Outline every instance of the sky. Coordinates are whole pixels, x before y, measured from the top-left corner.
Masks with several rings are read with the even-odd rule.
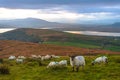
[[[46,20],[52,22],[70,23],[77,23],[98,24],[110,24],[116,22],[120,22],[120,0],[0,0],[0,20],[16,19],[31,18],[36,18]]]

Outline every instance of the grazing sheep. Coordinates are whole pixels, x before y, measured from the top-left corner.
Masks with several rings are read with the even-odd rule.
[[[38,58],[37,55],[31,55],[32,58]]]
[[[16,61],[18,63],[23,63],[23,59],[19,58],[17,58]]]
[[[73,68],[73,72],[74,71],[74,67],[76,67],[76,71],[78,72],[80,66],[82,66],[82,69],[85,65],[85,60],[83,56],[70,56],[70,63]]]
[[[51,55],[52,58],[60,58],[60,56]]]
[[[52,56],[50,55],[45,55],[47,56],[42,56],[41,58],[42,62],[44,60],[48,60],[52,58]]]
[[[67,60],[62,60],[59,62],[59,66],[63,67],[67,67]]]
[[[93,61],[92,60],[92,65],[94,65],[96,63],[108,63],[108,58],[106,56],[102,56],[97,58]]]
[[[38,54],[38,58],[41,58],[43,56],[39,55]]]
[[[12,60],[16,59],[16,57],[15,56],[11,56],[7,59]]]
[[[48,68],[56,68],[59,64],[59,62],[58,62],[53,61],[49,63],[47,67]]]
[[[22,56],[18,56],[19,59],[26,59],[26,57]]]

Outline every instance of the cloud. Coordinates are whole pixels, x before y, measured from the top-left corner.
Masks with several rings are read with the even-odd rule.
[[[109,9],[119,9],[120,11],[120,6],[118,5],[114,5],[116,6],[106,6],[102,8]]]
[[[61,22],[65,22],[69,23],[67,22],[71,23],[69,22],[74,23],[80,21],[88,21],[103,20],[120,18],[120,15],[118,14],[113,13],[109,12],[103,12],[87,13],[80,13],[68,11],[60,8],[46,9],[14,9],[0,8],[0,19],[15,19],[30,18],[28,17],[43,19],[48,21],[57,22],[55,21]]]
[[[109,6],[114,5],[119,5],[120,4],[120,0],[110,0],[112,1],[108,0],[0,0],[0,7],[11,8],[27,9],[35,9],[46,8],[58,6],[65,5],[69,5],[67,6],[74,5],[89,6],[96,5],[94,6],[103,5],[111,5]]]

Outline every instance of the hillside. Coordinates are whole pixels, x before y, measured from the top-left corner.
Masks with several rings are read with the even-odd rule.
[[[25,31],[25,29],[16,29],[18,30],[14,30],[6,32],[2,34],[0,34],[0,39],[3,40],[16,40],[28,42],[36,42],[34,43],[38,42],[37,43],[41,41],[42,40],[38,37],[32,35],[28,35]]]
[[[120,45],[120,38],[111,37],[107,37],[93,36],[82,35],[76,34],[72,34],[59,31],[44,29],[33,29],[21,28],[23,29],[18,29],[4,33],[0,35],[0,39],[3,40],[16,40],[28,42],[32,42],[36,43],[43,42],[46,44],[53,44],[60,45],[69,46],[73,46],[87,48],[103,48],[109,50],[116,51],[120,51],[119,47]]]
[[[81,48],[73,47],[61,46],[46,44],[41,44],[26,42],[17,41],[7,40],[0,40],[0,45],[1,43],[0,48],[0,57],[7,57],[11,55],[17,55],[15,56],[19,55],[30,56],[31,54],[42,55],[49,54],[64,55],[68,55],[75,54],[73,55],[78,54],[88,55],[92,55],[95,54],[93,55],[100,54],[120,54],[119,52],[113,52],[105,50],[93,49],[89,49]]]
[[[113,37],[109,37],[95,36],[90,36],[77,34],[73,34],[60,31],[53,30],[47,29],[39,29],[25,28],[20,28],[22,29],[18,29],[6,32],[1,34],[0,37],[2,36],[3,37],[7,39],[14,40],[14,38],[16,38],[15,41],[16,40],[20,38],[27,38],[25,37],[21,37],[24,36],[30,36],[28,37],[33,36],[39,37],[45,41],[63,41],[61,40],[66,41],[72,41],[76,40],[74,41],[85,40],[91,40],[96,41],[94,40],[99,41],[100,39],[100,41],[104,39],[104,40],[108,40],[112,38],[115,38]]]

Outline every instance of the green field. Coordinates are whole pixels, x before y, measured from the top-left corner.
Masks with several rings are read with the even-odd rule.
[[[4,39],[7,40],[15,40],[28,42],[32,42],[36,43],[43,42],[46,44],[54,44],[66,46],[72,46],[84,48],[100,48],[113,51],[120,51],[120,37],[112,37],[96,36],[92,36],[77,34],[73,34],[60,31],[45,29],[35,29],[25,28],[21,28],[23,29],[18,29],[4,33],[0,35],[1,40],[3,37],[3,41]]]
[[[120,80],[120,55],[107,55],[109,59],[109,63],[107,64],[101,64],[99,65],[97,64],[94,66],[91,65],[91,61],[97,57],[100,56],[100,55],[96,56],[85,56],[86,62],[86,64],[84,70],[83,70],[80,68],[79,72],[72,72],[72,69],[70,65],[69,64],[69,58],[67,57],[62,57],[59,59],[54,59],[42,62],[43,66],[39,66],[37,61],[35,60],[25,60],[25,62],[21,64],[18,64],[14,61],[9,61],[5,59],[4,62],[4,64],[7,64],[10,69],[10,74],[5,74],[7,75],[0,74],[0,80]],[[47,69],[46,68],[47,64],[51,61],[59,61],[64,59],[67,59],[68,61],[68,67],[66,68]],[[0,65],[2,65],[1,63]]]
[[[95,43],[89,42],[81,42],[83,41],[77,42],[64,42],[54,41],[51,41],[43,43],[46,44],[52,44],[64,46],[71,46],[85,48],[96,48],[94,49],[101,48],[102,50],[102,47],[101,45],[96,43],[95,41]],[[120,51],[120,46],[114,45],[108,45],[107,47],[106,45],[104,49],[103,47],[103,49],[107,50],[116,51]]]

